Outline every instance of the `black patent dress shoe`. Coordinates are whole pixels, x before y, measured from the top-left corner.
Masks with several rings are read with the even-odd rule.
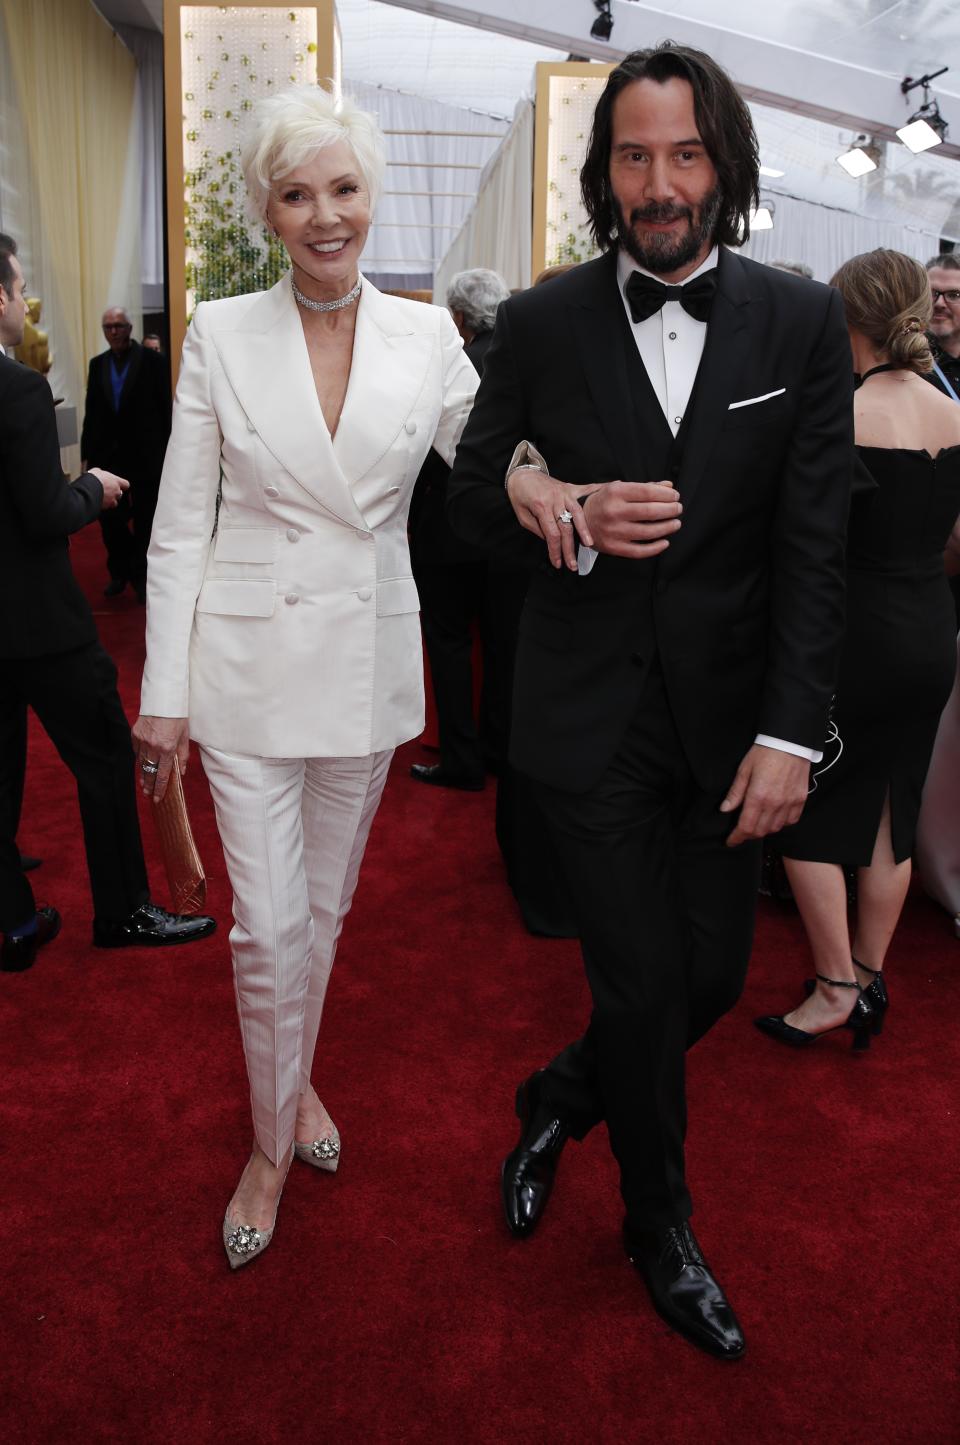
[[[56,937],[61,928],[61,917],[55,908],[48,906],[37,908],[36,919],[36,931],[28,936],[18,937],[4,937],[0,954],[0,970],[8,972],[25,971],[33,965],[38,949],[51,941]]]
[[[95,919],[93,927],[93,945],[101,948],[173,946],[197,941],[212,934],[217,925],[211,916],[191,916],[174,914],[148,901],[121,922],[108,922]]]
[[[32,871],[41,866],[43,860],[34,856],[21,853],[19,855],[20,868],[24,872]]]
[[[485,780],[482,774],[477,777],[450,773],[440,764],[413,764],[410,769],[410,776],[417,781],[433,786],[469,791],[482,791],[485,786]]]
[[[512,1235],[521,1238],[529,1236],[539,1222],[553,1187],[557,1165],[568,1134],[556,1112],[543,1097],[543,1073],[542,1069],[520,1085],[516,1097],[516,1113],[521,1122],[520,1136],[517,1145],[504,1161],[501,1174],[501,1192],[507,1224]]]
[[[743,1355],[745,1348],[743,1332],[731,1307],[705,1260],[689,1223],[684,1222],[650,1234],[632,1232],[625,1227],[624,1242],[628,1258],[643,1276],[656,1312],[668,1325],[703,1350],[720,1359],[733,1360]]]
[[[111,598],[121,595],[124,591],[127,585],[126,579],[114,578],[103,588],[103,593],[104,597]]]

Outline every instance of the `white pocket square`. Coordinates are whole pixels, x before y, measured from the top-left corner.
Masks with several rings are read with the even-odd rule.
[[[757,396],[738,401],[730,404],[728,409],[732,410],[761,403],[774,397],[784,394],[787,388],[783,387],[773,391]]]

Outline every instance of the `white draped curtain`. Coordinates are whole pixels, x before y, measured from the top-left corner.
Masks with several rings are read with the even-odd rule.
[[[774,229],[764,231],[754,231],[742,253],[766,264],[775,260],[802,261],[811,267],[817,280],[827,282],[843,262],[858,254],[881,247],[900,251],[923,262],[939,252],[939,238],[936,232],[874,219],[788,196],[764,192],[774,203]]]
[[[163,311],[165,304],[163,188],[164,184],[164,114],[163,37],[158,32],[135,26],[120,25],[118,31],[137,63],[138,79],[136,101],[141,140],[138,159],[142,298],[144,311]]]
[[[364,272],[377,286],[404,289],[431,289],[436,268],[474,203],[483,170],[507,129],[507,122],[496,117],[349,80],[349,67],[343,88],[359,105],[375,114],[387,136],[388,162],[384,185],[361,264]]]
[[[518,104],[511,128],[483,173],[479,193],[470,214],[438,267],[434,282],[434,298],[442,304],[452,277],[460,271],[476,267],[490,268],[500,274],[512,289],[523,289],[531,284],[531,256],[534,108],[532,102],[524,100]]]

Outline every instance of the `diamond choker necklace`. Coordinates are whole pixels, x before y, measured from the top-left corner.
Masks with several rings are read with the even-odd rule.
[[[291,281],[293,293],[296,300],[301,306],[316,312],[329,312],[343,309],[354,302],[360,294],[362,281],[360,276],[352,289],[345,295],[340,298],[330,301],[317,301],[306,296],[300,291],[291,274]]]

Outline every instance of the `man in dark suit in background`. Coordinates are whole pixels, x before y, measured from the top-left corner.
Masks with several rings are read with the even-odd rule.
[[[165,451],[170,432],[172,409],[169,366],[160,354],[131,340],[131,320],[123,307],[109,307],[101,321],[109,349],[90,360],[81,443],[84,468],[93,465],[109,469],[130,480],[129,493],[100,518],[111,580],[104,590],[106,596],[118,596],[130,582],[140,602],[145,601],[146,559]]]
[[[626,1206],[625,1245],[663,1319],[709,1353],[732,1360],[744,1352],[743,1333],[690,1228],[691,1201],[685,1178],[685,1052],[737,1001],[751,949],[761,837],[798,818],[823,744],[843,623],[844,540],[852,464],[852,365],[840,297],[829,289],[735,255],[758,192],[758,152],[749,112],[725,72],[703,53],[669,44],[628,56],[611,74],[598,105],[582,177],[583,194],[602,257],[504,303],[450,483],[449,514],[456,531],[491,554],[539,565],[520,624],[510,760],[533,781],[559,855],[582,946],[594,1006],[587,1034],[519,1086],[521,1134],[501,1177],[510,1231],[527,1236],[541,1218],[564,1143],[606,1120]]]
[[[498,645],[497,600],[491,584],[509,589],[510,578],[490,579],[487,561],[453,532],[445,514],[449,469],[435,450],[430,452],[419,474],[411,503],[409,525],[412,568],[419,592],[422,623],[437,714],[440,760],[438,764],[412,764],[410,776],[422,783],[473,791],[484,788],[486,766],[498,766],[505,751],[509,680],[498,666],[498,655],[510,650]],[[465,353],[481,376],[499,304],[511,293],[505,281],[495,271],[479,268],[454,275],[445,300],[464,343]],[[474,712],[473,657],[473,626],[479,621],[483,650],[483,683],[479,727]]]
[[[0,969],[11,973],[31,967],[38,948],[59,933],[61,918],[54,907],[37,907],[15,843],[23,789],[26,708],[31,706],[76,780],[94,905],[93,943],[101,947],[171,944],[199,939],[214,931],[213,918],[174,916],[150,902],[139,827],[130,732],[116,688],[116,668],[99,643],[93,617],[71,571],[67,539],[102,511],[116,506],[128,484],[120,477],[96,468],[69,485],[61,469],[53,400],[46,379],[4,354],[22,339],[25,313],[25,283],[12,238],[0,234],[0,936]]]

